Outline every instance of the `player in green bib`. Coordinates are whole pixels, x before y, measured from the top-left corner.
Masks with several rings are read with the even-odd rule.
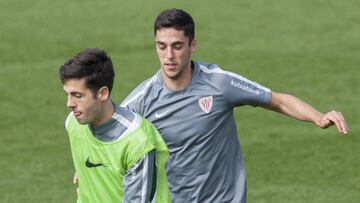
[[[78,202],[84,203],[91,202],[134,202],[138,203],[147,202],[165,203],[170,202],[170,197],[165,170],[165,164],[168,154],[168,149],[155,127],[148,121],[128,109],[115,105],[110,98],[114,77],[114,72],[111,60],[102,49],[87,49],[67,61],[60,69],[60,76],[67,99],[67,106],[72,110],[66,119],[65,126],[69,136],[73,160],[78,180]]]

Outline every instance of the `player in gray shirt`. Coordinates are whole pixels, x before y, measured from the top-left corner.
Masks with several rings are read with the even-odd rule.
[[[237,136],[237,132],[233,113],[234,107],[245,105],[259,106],[282,113],[300,120],[312,122],[324,129],[334,124],[341,133],[347,134],[349,130],[344,118],[340,112],[333,111],[323,114],[301,100],[293,96],[274,92],[237,74],[225,71],[215,65],[191,60],[191,56],[196,48],[193,20],[189,14],[179,9],[170,9],[162,12],[155,21],[154,29],[156,49],[160,62],[161,68],[155,75],[141,84],[123,101],[122,106],[128,106],[152,122],[157,128],[163,137],[170,150],[170,156],[167,161],[167,175],[173,203],[219,203],[223,202],[230,203],[246,202],[246,185],[244,161]]]

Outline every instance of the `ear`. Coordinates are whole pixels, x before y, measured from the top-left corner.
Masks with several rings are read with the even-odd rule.
[[[106,101],[109,98],[110,94],[108,87],[104,86],[100,88],[97,93],[97,98],[102,102]]]
[[[191,45],[191,52],[194,52],[196,50],[196,46],[197,42],[196,43],[196,38],[194,38],[193,41],[192,40],[190,47]]]

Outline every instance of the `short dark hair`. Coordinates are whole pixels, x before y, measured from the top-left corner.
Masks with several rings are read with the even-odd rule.
[[[190,38],[189,39],[189,43],[191,43],[195,37],[195,24],[191,16],[186,12],[180,9],[172,8],[173,9],[169,9],[165,10],[158,15],[155,21],[154,26],[154,35],[156,35],[157,30],[159,30],[162,28],[173,28],[179,31],[183,31],[185,36]]]
[[[92,49],[87,49],[77,54],[72,58],[65,62],[61,67],[59,71],[61,80],[63,84],[70,79],[80,79],[85,78],[86,87],[90,89],[95,96],[97,91],[102,87],[105,86],[109,89],[110,94],[112,89],[115,75],[111,58],[107,56],[106,52],[98,48],[90,48]]]

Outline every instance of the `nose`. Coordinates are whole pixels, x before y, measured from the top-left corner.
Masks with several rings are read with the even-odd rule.
[[[70,94],[67,98],[67,105],[66,103],[67,107],[72,108],[76,106],[74,105],[76,105],[74,100],[72,96]]]
[[[166,57],[169,59],[173,59],[174,57],[174,50],[170,47],[168,47],[166,51]]]

